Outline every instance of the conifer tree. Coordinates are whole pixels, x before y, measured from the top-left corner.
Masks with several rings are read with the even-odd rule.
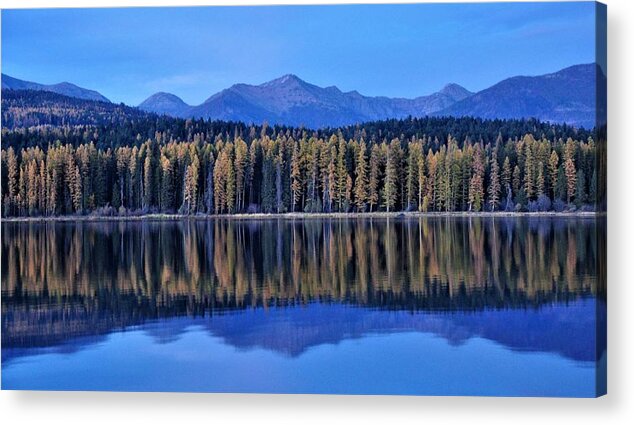
[[[336,155],[336,168],[335,172],[336,188],[336,200],[338,211],[345,211],[344,205],[350,200],[346,196],[348,177],[348,173],[346,163],[346,143],[342,136],[339,138],[338,149]]]
[[[566,179],[566,187],[567,201],[569,204],[575,195],[576,186],[577,182],[577,173],[574,161],[575,148],[574,143],[571,138],[567,140],[565,147],[565,156],[564,167]]]
[[[508,156],[506,156],[502,167],[501,184],[503,191],[506,191],[510,187],[512,180],[512,172],[510,164],[510,161]]]
[[[576,178],[575,199],[575,203],[577,207],[581,207],[582,205],[586,203],[587,199],[586,190],[585,178],[585,174],[583,168],[580,168],[577,174]]]
[[[512,185],[513,193],[516,197],[517,196],[519,192],[521,184],[520,181],[520,169],[518,165],[516,165],[513,170],[512,179]]]
[[[474,154],[473,165],[473,174],[470,180],[469,191],[469,211],[480,211],[484,202],[484,165],[481,151],[478,144]]]
[[[9,214],[11,215],[15,213],[16,200],[18,189],[18,180],[19,174],[18,161],[14,150],[11,146],[7,150],[7,157],[8,181],[7,185],[8,185]]]
[[[501,190],[500,183],[500,173],[498,161],[497,157],[498,143],[493,152],[491,162],[491,171],[489,187],[488,193],[489,199],[489,203],[492,211],[496,210],[500,203],[500,194]]]
[[[540,161],[537,166],[536,190],[538,198],[539,197],[543,195],[544,195],[545,188],[544,163]]]
[[[419,175],[420,169],[420,164],[422,160],[422,146],[420,142],[412,141],[408,147],[409,153],[407,158],[406,195],[406,208],[408,209],[412,206],[420,205],[421,199],[419,188],[420,179]]]
[[[370,164],[370,175],[368,183],[368,196],[367,198],[370,212],[374,211],[374,207],[378,205],[379,199],[379,181],[381,177],[380,172],[380,168],[382,160],[380,145],[374,144],[371,149]]]
[[[361,140],[357,154],[355,170],[355,176],[354,191],[355,203],[357,210],[361,212],[365,211],[366,205],[368,180],[367,175],[366,146],[365,141]]]
[[[554,150],[550,153],[549,164],[549,169],[550,185],[551,195],[555,200],[556,196],[557,181],[559,169],[559,157],[556,151]]]
[[[234,164],[235,180],[235,207],[236,211],[242,211],[244,208],[244,199],[246,195],[246,179],[248,164],[248,146],[239,136],[235,142],[235,160]]]
[[[291,212],[294,212],[298,203],[303,195],[302,164],[299,145],[298,143],[293,143],[291,162],[291,170],[290,174],[291,180]]]
[[[398,165],[398,151],[393,141],[387,151],[386,161],[385,180],[383,191],[383,205],[388,213],[393,210],[397,200],[398,192]]]
[[[421,146],[420,158],[418,165],[418,203],[419,211],[423,211],[422,207],[423,205],[424,193],[427,179],[425,174],[426,170],[426,163]]]
[[[171,211],[174,206],[174,170],[172,162],[163,154],[161,157],[161,197],[160,195],[161,210],[166,211]]]
[[[208,155],[206,176],[205,177],[205,190],[203,195],[204,199],[204,205],[206,213],[210,214],[214,212],[214,177],[215,161],[213,152],[210,151],[207,155]]]
[[[535,194],[534,183],[534,161],[532,149],[530,144],[526,144],[525,152],[524,175],[524,188],[526,196],[529,201],[533,199]]]
[[[186,168],[184,183],[183,203],[181,207],[181,214],[192,214],[196,212],[196,204],[198,188],[198,183],[199,161],[197,156],[193,156],[191,163]]]

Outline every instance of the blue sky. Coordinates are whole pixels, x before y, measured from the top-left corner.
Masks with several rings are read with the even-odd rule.
[[[238,82],[258,84],[291,72],[319,86],[337,85],[341,90],[356,90],[365,95],[413,97],[437,91],[447,83],[456,82],[475,92],[513,75],[537,75],[555,71],[570,65],[594,61],[594,4],[590,2],[516,3],[305,6],[154,8],[2,10],[2,71],[14,77],[47,84],[68,81],[100,92],[113,101],[135,105],[157,91],[172,92],[192,104],[199,104],[212,94]]]

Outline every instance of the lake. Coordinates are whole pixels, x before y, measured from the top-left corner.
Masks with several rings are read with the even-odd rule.
[[[592,397],[605,387],[605,220],[592,218],[530,217],[411,217],[397,218],[142,221],[2,223],[2,389],[380,394],[545,396]]]

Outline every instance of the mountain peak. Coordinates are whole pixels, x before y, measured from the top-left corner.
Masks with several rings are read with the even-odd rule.
[[[190,107],[179,97],[173,94],[165,92],[157,92],[149,97],[140,104],[138,106],[139,109],[160,114],[176,116],[184,116],[189,111]]]
[[[457,101],[464,99],[474,94],[462,86],[456,83],[449,83],[444,86],[438,93],[444,94],[448,96],[454,100]]]
[[[167,100],[167,99],[181,103],[185,103],[182,99],[175,95],[171,93],[165,92],[160,91],[160,92],[155,93],[147,98],[144,102],[146,102],[150,100],[156,100],[163,99]]]
[[[280,85],[299,84],[304,84],[305,82],[296,75],[291,73],[289,73],[261,85],[264,87],[267,87]]]

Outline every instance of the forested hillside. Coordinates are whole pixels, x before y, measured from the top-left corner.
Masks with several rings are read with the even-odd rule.
[[[122,104],[115,104],[105,101],[90,100],[67,96],[49,91],[31,90],[2,90],[2,127],[10,129],[24,127],[43,126],[108,125],[119,124],[142,118],[146,118],[151,115],[136,108],[126,106]]]
[[[77,214],[140,214],[154,212],[222,214],[258,212],[467,211],[543,211],[576,208],[591,209],[604,197],[598,177],[601,156],[593,133],[561,125],[544,124],[534,120],[485,120],[470,118],[407,118],[318,131],[286,127],[172,118],[154,115],[121,105],[75,99],[52,93],[15,90],[3,98],[2,159],[1,163],[3,216],[47,216]]]

